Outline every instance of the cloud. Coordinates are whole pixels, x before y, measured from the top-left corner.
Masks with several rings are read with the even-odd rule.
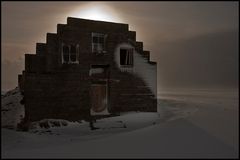
[[[128,23],[131,29],[137,31],[137,40],[144,42],[144,50],[151,50],[151,59],[158,62],[159,70],[159,84],[168,86],[179,85],[185,86],[189,85],[206,84],[213,85],[214,83],[230,85],[236,83],[236,68],[238,68],[238,61],[235,60],[238,48],[235,44],[239,41],[233,36],[226,36],[231,34],[224,31],[239,29],[239,17],[238,2],[2,2],[2,63],[2,88],[13,88],[17,83],[17,74],[21,72],[20,68],[23,68],[24,60],[18,58],[23,58],[25,53],[30,53],[35,54],[35,47],[37,42],[45,42],[47,32],[56,32],[56,27],[58,23],[66,23],[66,17],[72,13],[89,4],[89,6],[103,4],[112,8],[124,23]],[[209,71],[205,73],[205,70]]]
[[[7,91],[16,87],[18,83],[18,74],[21,74],[24,67],[23,59],[17,59],[19,60],[11,61],[7,60],[3,60],[1,66],[1,81],[2,91]]]
[[[159,87],[163,88],[166,87],[170,88],[179,87],[219,87],[223,88],[232,87],[238,87],[238,75],[239,70],[238,68],[239,64],[238,60],[239,56],[238,41],[238,31],[234,31],[222,32],[218,32],[194,37],[189,39],[178,41],[152,45],[153,51],[153,60],[156,60],[158,63],[158,73]]]

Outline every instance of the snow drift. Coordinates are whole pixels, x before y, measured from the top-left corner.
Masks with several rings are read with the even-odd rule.
[[[159,102],[160,114],[156,113],[149,113],[133,112],[121,114],[120,116],[101,119],[95,123],[96,130],[91,130],[87,121],[70,122],[65,120],[47,119],[33,123],[36,125],[28,132],[21,132],[4,128],[2,131],[2,157],[5,158],[237,158],[239,154],[238,149],[238,93],[233,95],[225,92],[207,92],[200,94],[195,92],[188,95],[184,93],[180,94],[176,92],[169,93],[165,93],[159,96],[160,100]],[[16,109],[16,111],[11,111],[16,117],[9,115],[10,111],[1,118],[6,120],[5,125],[10,124],[15,124],[21,115],[20,109],[15,106],[19,106],[20,95],[16,90],[10,92],[3,97],[2,109]],[[47,127],[41,127],[44,123]],[[15,104],[6,105],[11,102]]]
[[[2,94],[1,101],[1,127],[4,128],[16,129],[17,125],[25,115],[24,109],[24,105],[23,105],[19,102],[22,100],[23,96],[22,96],[18,87],[16,87],[16,88],[10,91],[9,91],[3,95]]]

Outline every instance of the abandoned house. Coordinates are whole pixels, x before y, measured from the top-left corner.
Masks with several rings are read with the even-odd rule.
[[[116,23],[67,17],[67,24],[57,24],[57,33],[47,33],[46,43],[36,43],[36,54],[25,54],[25,70],[18,77],[19,88],[24,96],[25,114],[25,120],[29,122],[49,118],[55,118],[71,120],[75,120],[86,119],[90,116],[118,114],[129,111],[157,112],[157,66],[155,62],[150,61],[150,52],[143,50],[143,42],[136,41],[136,31],[129,31],[129,24]]]

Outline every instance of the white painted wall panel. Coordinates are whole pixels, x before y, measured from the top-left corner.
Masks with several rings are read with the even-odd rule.
[[[122,72],[129,72],[138,76],[141,77],[152,92],[154,95],[156,99],[157,97],[157,65],[153,65],[149,64],[147,59],[142,56],[134,50],[133,57],[133,67],[131,68],[126,68],[121,67],[120,62],[120,48],[135,48],[129,44],[125,43],[118,45],[115,50],[114,57],[115,57],[115,61],[117,65]]]

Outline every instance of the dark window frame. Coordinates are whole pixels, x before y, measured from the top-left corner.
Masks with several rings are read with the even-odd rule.
[[[133,67],[134,65],[134,52],[133,48],[120,48],[119,54],[120,60],[119,58],[120,64],[120,66],[123,67]]]
[[[78,61],[79,49],[79,44],[64,44],[63,42],[62,47],[62,63],[64,64],[79,63]]]
[[[77,60],[77,45],[69,45],[71,46],[70,49],[70,63],[78,61]]]
[[[69,60],[69,58],[70,50],[68,45],[63,45],[62,48],[62,53],[63,63],[69,63],[70,58]]]
[[[92,38],[91,36],[92,40],[92,53],[97,53],[95,54],[102,53],[106,53],[106,40],[107,34],[101,33],[92,32]]]

